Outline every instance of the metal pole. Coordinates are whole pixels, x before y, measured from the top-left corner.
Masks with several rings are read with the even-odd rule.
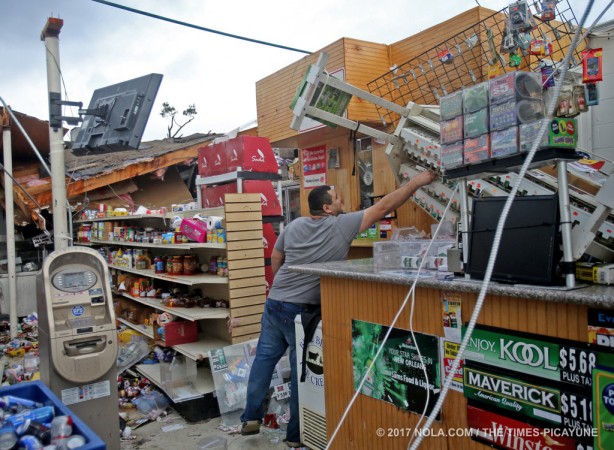
[[[459,191],[461,214],[461,223],[462,227],[461,232],[462,242],[463,270],[466,270],[468,266],[469,240],[469,228],[470,230],[467,186],[467,181],[464,177],[459,180]],[[469,278],[467,274],[464,277]]]
[[[567,163],[564,161],[557,161],[557,176],[561,227],[561,231],[563,250],[563,274],[564,272],[567,287],[571,288],[575,287],[575,272],[573,268],[574,261],[571,234],[572,229],[569,198],[569,192],[567,172]]]
[[[4,174],[5,205],[6,219],[7,253],[9,310],[10,332],[12,338],[17,337],[18,331],[17,299],[16,296],[16,276],[15,245],[14,214],[14,203],[13,180],[7,173],[12,175],[12,144],[10,132],[10,127],[3,125],[3,140]]]
[[[62,132],[62,123],[54,117],[53,110],[58,107],[53,104],[51,99],[61,99],[61,80],[59,48],[59,36],[63,23],[62,19],[49,18],[41,34],[41,40],[45,42],[50,114],[50,125],[49,129],[52,182],[53,212],[54,238],[54,250],[59,251],[67,248],[70,237],[67,230],[67,224],[65,171],[64,148]]]

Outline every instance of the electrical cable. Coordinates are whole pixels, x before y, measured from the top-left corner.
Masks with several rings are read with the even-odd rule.
[[[417,437],[410,449],[411,450],[417,449],[426,434],[427,430],[431,427],[437,415],[441,410],[455,374],[458,369],[465,350],[471,337],[484,302],[487,288],[490,282],[502,235],[504,225],[521,182],[525,175],[536,153],[554,112],[556,104],[563,84],[557,82],[554,93],[546,114],[547,120],[544,120],[515,182],[504,205],[494,238],[491,252],[475,306],[460,347],[449,373],[446,378],[439,397],[431,413],[422,429],[417,433]],[[561,80],[565,77],[573,51],[576,47],[581,30],[592,7],[594,0],[589,0],[572,40],[569,50],[565,56],[559,79]]]
[[[394,326],[407,305],[410,296],[414,291],[421,271],[427,258],[423,258],[420,263],[416,273],[415,278],[409,290],[391,323],[381,343],[366,372],[344,412],[338,424],[326,445],[325,450],[329,449],[351,409],[361,391],[368,376],[375,364],[383,349]],[[452,199],[457,191],[459,184],[457,183],[448,203],[443,213],[440,221],[426,249],[425,254],[429,253],[431,247],[434,243],[445,217],[452,203]],[[410,317],[410,332],[412,336],[413,342],[415,342],[415,337],[413,329],[413,301],[412,301]],[[426,372],[425,364],[422,364],[423,369],[427,383],[427,399],[428,397],[428,379]],[[421,354],[417,345],[416,346],[421,361]],[[428,407],[428,400],[425,407]]]
[[[291,51],[307,54],[312,54],[312,52],[282,45],[259,40],[220,31],[200,26],[177,20],[129,7],[104,0],[91,0],[93,1],[102,4],[149,17],[179,25],[228,37],[241,40]]]

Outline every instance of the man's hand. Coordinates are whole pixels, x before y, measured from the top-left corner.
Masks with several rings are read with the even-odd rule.
[[[411,180],[415,182],[417,187],[422,187],[427,185],[430,184],[437,179],[437,174],[432,171],[428,170],[426,171],[420,172],[420,173],[411,179]]]

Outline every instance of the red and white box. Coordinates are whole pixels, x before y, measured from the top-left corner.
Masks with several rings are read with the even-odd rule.
[[[220,142],[207,146],[198,148],[198,172],[200,176],[205,177],[224,174],[228,171],[226,165],[226,142]]]
[[[278,165],[271,144],[267,138],[252,136],[239,136],[235,138],[225,141],[226,163],[227,172],[236,171],[239,167],[245,171],[278,173]]]
[[[177,320],[179,321],[168,322],[163,325],[164,333],[162,336],[158,332],[158,327],[154,325],[154,340],[164,346],[170,346],[198,341],[198,331],[197,322],[184,320]]]
[[[264,258],[271,258],[272,252],[275,244],[277,240],[277,236],[275,232],[272,224],[268,223],[263,223],[263,238]]]
[[[224,205],[224,198],[225,194],[230,193],[238,193],[236,181],[230,183],[222,184],[214,186],[203,186],[201,189],[202,204],[202,208],[212,208],[219,207]]]
[[[262,216],[273,216],[282,214],[281,205],[278,197],[274,189],[272,182],[268,180],[243,180],[243,193],[260,193],[262,208]]]

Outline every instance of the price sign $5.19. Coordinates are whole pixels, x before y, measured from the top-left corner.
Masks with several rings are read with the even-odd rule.
[[[574,347],[561,346],[559,351],[560,377],[562,381],[584,387],[588,387],[592,386],[592,370],[595,368],[597,360],[597,353],[591,350]]]

